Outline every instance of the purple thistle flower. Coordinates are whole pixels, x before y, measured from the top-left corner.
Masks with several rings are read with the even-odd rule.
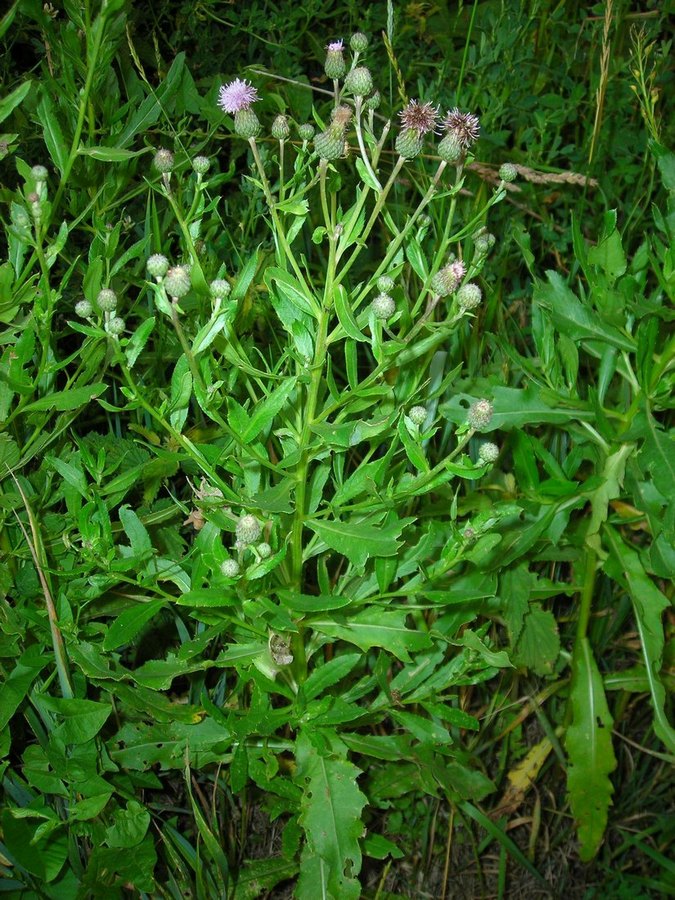
[[[259,98],[257,90],[248,81],[237,78],[233,81],[220,87],[218,100],[218,104],[226,113],[236,113],[243,110],[248,110],[252,103],[256,102]]]
[[[438,107],[434,107],[432,103],[428,102],[421,104],[416,100],[411,100],[399,114],[404,129],[414,129],[420,136],[426,133],[434,131],[437,125],[438,111]]]
[[[342,52],[344,49],[344,43],[343,39],[338,39],[340,40],[334,41],[329,43],[325,48],[328,52]]]
[[[470,113],[463,113],[456,107],[448,111],[448,112],[443,122],[443,126],[447,133],[453,135],[461,146],[466,150],[478,139],[480,131],[479,117]]]

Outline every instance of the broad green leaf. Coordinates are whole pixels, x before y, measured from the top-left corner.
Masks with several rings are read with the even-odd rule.
[[[348,619],[336,615],[333,619],[315,619],[309,620],[313,629],[329,636],[347,641],[366,651],[373,647],[382,647],[404,662],[410,662],[409,651],[427,650],[432,643],[428,634],[417,629],[406,628],[406,611],[369,608]]]
[[[667,719],[665,709],[666,693],[660,674],[662,666],[665,640],[662,613],[671,606],[668,600],[654,584],[645,571],[638,554],[634,549],[625,544],[618,532],[607,524],[604,530],[607,543],[616,564],[616,573],[611,565],[606,565],[610,575],[621,583],[625,577],[630,596],[640,637],[654,713],[654,731],[670,751],[675,753],[675,730]]]
[[[334,291],[334,297],[335,309],[337,313],[340,324],[347,336],[357,341],[364,342],[368,340],[359,327],[354,314],[351,308],[349,294],[342,285],[338,285]]]
[[[18,106],[22,103],[32,86],[32,82],[29,80],[20,85],[8,95],[0,100],[0,122],[4,121],[12,112]]]
[[[242,434],[242,440],[248,443],[256,439],[262,431],[267,430],[283,407],[296,385],[296,378],[289,377],[266,397],[264,401],[256,405],[248,423]]]
[[[559,331],[574,341],[591,340],[609,344],[630,352],[635,348],[635,341],[616,328],[606,324],[590,307],[579,300],[557,272],[547,271],[548,283],[536,281],[534,291],[534,301],[550,312],[554,324]]]
[[[114,621],[108,630],[103,641],[103,650],[114,650],[123,645],[128,643],[140,632],[144,625],[154,617],[164,605],[164,600],[155,600],[147,603],[143,603],[123,611]]]
[[[130,338],[125,349],[125,353],[129,369],[132,369],[144,348],[153,330],[156,321],[155,317],[151,316],[143,322]]]
[[[42,96],[36,110],[39,120],[43,127],[44,140],[50,155],[55,165],[63,175],[66,170],[69,154],[57,116],[53,101],[45,89],[43,89]]]
[[[295,780],[303,789],[299,822],[305,831],[306,841],[302,854],[299,879],[295,896],[300,900],[357,900],[361,895],[361,887],[357,877],[361,869],[362,857],[359,841],[364,831],[361,814],[367,800],[355,781],[362,772],[344,757],[333,752],[317,748],[303,730],[296,741],[296,756],[297,766]]]
[[[375,191],[380,192],[381,187],[371,174],[363,161],[360,157],[357,157],[355,162],[357,170],[362,181],[370,188]]]
[[[77,154],[87,156],[98,161],[109,162],[123,162],[128,160],[151,152],[151,148],[147,147],[137,151],[128,150],[116,147],[99,146],[93,147],[80,147]]]
[[[112,708],[110,704],[81,699],[64,699],[41,695],[40,703],[56,714],[57,720],[61,720],[56,729],[55,733],[65,744],[80,744],[85,743],[97,735],[112,712]]]
[[[148,533],[137,514],[128,506],[122,506],[119,511],[119,517],[125,533],[129,539],[132,551],[135,556],[145,556],[153,552],[152,543]]]
[[[119,809],[115,811],[113,824],[106,829],[105,840],[109,847],[128,848],[134,847],[141,842],[147,832],[151,820],[150,813],[138,802],[134,800],[129,800],[126,809]]]
[[[363,657],[361,653],[346,653],[338,656],[312,671],[303,686],[304,695],[307,700],[322,696],[327,689],[336,684],[349,674]]]
[[[551,674],[560,651],[560,639],[556,619],[551,611],[543,609],[540,604],[536,603],[530,605],[528,610],[522,621],[522,626],[512,654],[513,661],[516,665],[525,667],[542,676]]]
[[[4,731],[10,720],[23,700],[36,677],[48,662],[47,656],[34,653],[34,648],[25,651],[4,681],[0,689],[0,732]]]
[[[265,281],[270,289],[274,288],[284,296],[292,306],[300,313],[314,317],[317,315],[316,301],[308,294],[304,286],[292,275],[281,268],[269,267],[265,273]]]
[[[40,840],[37,834],[39,826],[29,820],[15,817],[12,813],[21,812],[17,810],[5,809],[2,815],[3,842],[16,862],[28,872],[47,883],[53,881],[61,870],[68,854],[68,834],[65,829],[53,831]]]
[[[23,412],[44,410],[57,411],[71,411],[84,406],[92,400],[97,398],[107,390],[107,385],[101,381],[93,384],[64,391],[55,392],[44,396],[26,405]]]
[[[596,552],[600,552],[600,541],[599,534],[601,526],[607,519],[610,501],[620,496],[623,483],[627,459],[633,453],[635,448],[633,444],[623,444],[618,451],[607,457],[602,474],[603,480],[601,484],[591,495],[592,515],[586,533],[586,541]]]
[[[646,436],[638,458],[642,468],[649,471],[658,490],[671,503],[675,503],[675,439],[668,433],[660,429],[652,415],[648,412],[646,416]]]
[[[491,421],[482,431],[519,429],[524,426],[545,423],[562,425],[575,420],[592,420],[594,415],[592,411],[558,404],[559,399],[553,392],[544,390],[532,382],[524,388],[511,388],[499,386],[492,389],[492,399],[494,410]],[[465,423],[468,408],[477,398],[464,394],[456,394],[451,401],[441,406],[440,412],[451,421],[460,424]]]
[[[185,52],[180,52],[174,59],[164,81],[145,99],[130,117],[121,133],[115,136],[114,143],[117,148],[125,147],[139,133],[145,131],[157,121],[162,111],[162,104],[166,97],[172,95],[176,89],[183,76],[185,67]],[[132,104],[129,109],[134,109],[136,104]]]
[[[568,791],[572,812],[575,818],[580,845],[579,855],[586,863],[595,856],[604,836],[613,787],[608,776],[616,767],[611,733],[613,722],[606,700],[603,683],[588,638],[582,637],[577,640],[572,661],[572,676],[569,700],[573,720],[567,730],[565,745],[569,760],[567,778]]]
[[[626,272],[627,264],[621,241],[621,237],[616,227],[616,210],[606,213],[604,233],[595,246],[589,247],[587,254],[588,263],[601,269],[607,277],[611,283]]]
[[[369,557],[395,556],[398,552],[401,543],[398,539],[404,529],[413,519],[409,518],[395,521],[388,525],[382,526],[376,522],[350,521],[346,522],[319,520],[311,520],[307,522],[308,527],[317,534],[326,545],[347,557],[352,564],[358,568],[362,568]]]
[[[294,862],[279,856],[268,859],[258,859],[247,862],[238,870],[236,883],[232,900],[257,900],[263,894],[269,894],[276,885],[283,881],[287,881],[294,877],[298,870],[298,865]]]

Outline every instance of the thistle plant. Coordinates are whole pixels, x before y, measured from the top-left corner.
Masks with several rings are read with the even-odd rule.
[[[482,153],[478,115],[450,103],[454,85],[389,106],[368,36],[329,40],[324,60],[316,60],[314,103],[297,106],[284,82],[254,71],[214,86],[209,128],[201,121],[185,141],[179,96],[186,92],[192,109],[204,108],[180,54],[159,90],[132,99],[111,130],[96,118],[114,67],[101,65],[110,33],[121,33],[118,2],[106,3],[86,35],[81,94],[61,105],[32,81],[0,102],[6,116],[34,90],[25,118],[44,127],[44,155],[17,161],[18,187],[7,191],[7,260],[0,265],[0,642],[2,648],[3,870],[8,888],[30,896],[153,896],[240,897],[273,892],[292,880],[295,897],[356,898],[372,889],[363,874],[363,856],[382,866],[380,895],[392,860],[410,845],[411,821],[476,823],[542,883],[499,819],[514,797],[498,799],[496,774],[511,785],[534,758],[526,750],[523,720],[536,707],[546,731],[536,759],[568,760],[569,799],[584,859],[601,847],[612,792],[613,720],[591,643],[613,614],[630,617],[630,652],[645,661],[607,674],[608,689],[650,696],[655,737],[672,753],[675,737],[665,715],[662,613],[672,531],[666,522],[670,444],[657,416],[667,407],[673,342],[660,336],[661,291],[672,288],[667,216],[656,219],[661,234],[629,263],[613,216],[595,242],[574,234],[582,299],[559,275],[536,283],[522,327],[506,287],[494,277],[508,235],[494,224],[493,209],[527,170],[508,162],[483,182],[474,156]],[[252,810],[284,832],[274,860],[250,853],[246,833]],[[546,600],[580,612],[569,647]],[[592,615],[608,584],[622,595]],[[483,751],[501,741],[499,767]],[[672,188],[672,155],[659,156]],[[171,97],[181,115],[158,110]]]

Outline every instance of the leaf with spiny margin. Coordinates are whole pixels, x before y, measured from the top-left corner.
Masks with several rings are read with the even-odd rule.
[[[414,520],[409,518],[394,521],[386,525],[381,525],[376,521],[345,521],[347,522],[321,520],[307,521],[307,526],[329,547],[346,557],[357,568],[362,568],[369,556],[378,557],[396,556],[400,546],[398,539],[404,528]]]
[[[347,619],[338,615],[324,619],[309,619],[311,626],[314,630],[334,638],[344,640],[357,646],[366,651],[373,647],[383,647],[403,662],[410,662],[409,651],[425,650],[433,645],[429,635],[416,629],[406,628],[406,611],[388,610],[376,608],[368,608]]]
[[[664,497],[671,502],[675,502],[675,441],[672,436],[657,427],[657,423],[651,415],[647,413],[645,442],[639,455],[639,462],[642,468],[650,472],[655,486]]]
[[[572,709],[572,722],[567,731],[565,743],[568,756],[567,784],[571,808],[575,818],[580,845],[579,856],[585,863],[595,857],[604,836],[613,787],[608,776],[616,767],[611,735],[613,720],[606,701],[603,682],[587,638],[583,637],[577,641],[572,662],[572,676],[569,701]]]
[[[367,801],[365,795],[359,790],[356,780],[361,771],[346,759],[346,750],[331,750],[323,746],[319,749],[306,732],[301,731],[296,742],[296,780],[303,788],[299,821],[307,836],[301,859],[301,872],[295,895],[299,900],[357,900],[362,892],[357,876],[361,869],[362,857],[359,840],[364,831],[361,813]]]
[[[640,637],[654,713],[654,732],[671,752],[675,752],[675,730],[667,719],[665,710],[666,692],[660,676],[665,642],[662,613],[671,606],[669,601],[648,576],[636,551],[624,543],[618,532],[609,526],[605,526],[605,533],[612,556],[605,565],[610,576],[621,584],[625,578],[631,599]]]

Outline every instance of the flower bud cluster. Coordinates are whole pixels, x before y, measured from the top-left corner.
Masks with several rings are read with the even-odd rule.
[[[432,290],[441,297],[447,297],[456,291],[466,273],[466,268],[464,264],[461,260],[452,260],[438,271],[432,279],[431,284]]]
[[[396,304],[390,292],[394,290],[395,282],[390,276],[385,274],[378,277],[376,284],[379,293],[373,300],[371,304],[371,311],[376,320],[387,321],[393,316],[396,311]]]

